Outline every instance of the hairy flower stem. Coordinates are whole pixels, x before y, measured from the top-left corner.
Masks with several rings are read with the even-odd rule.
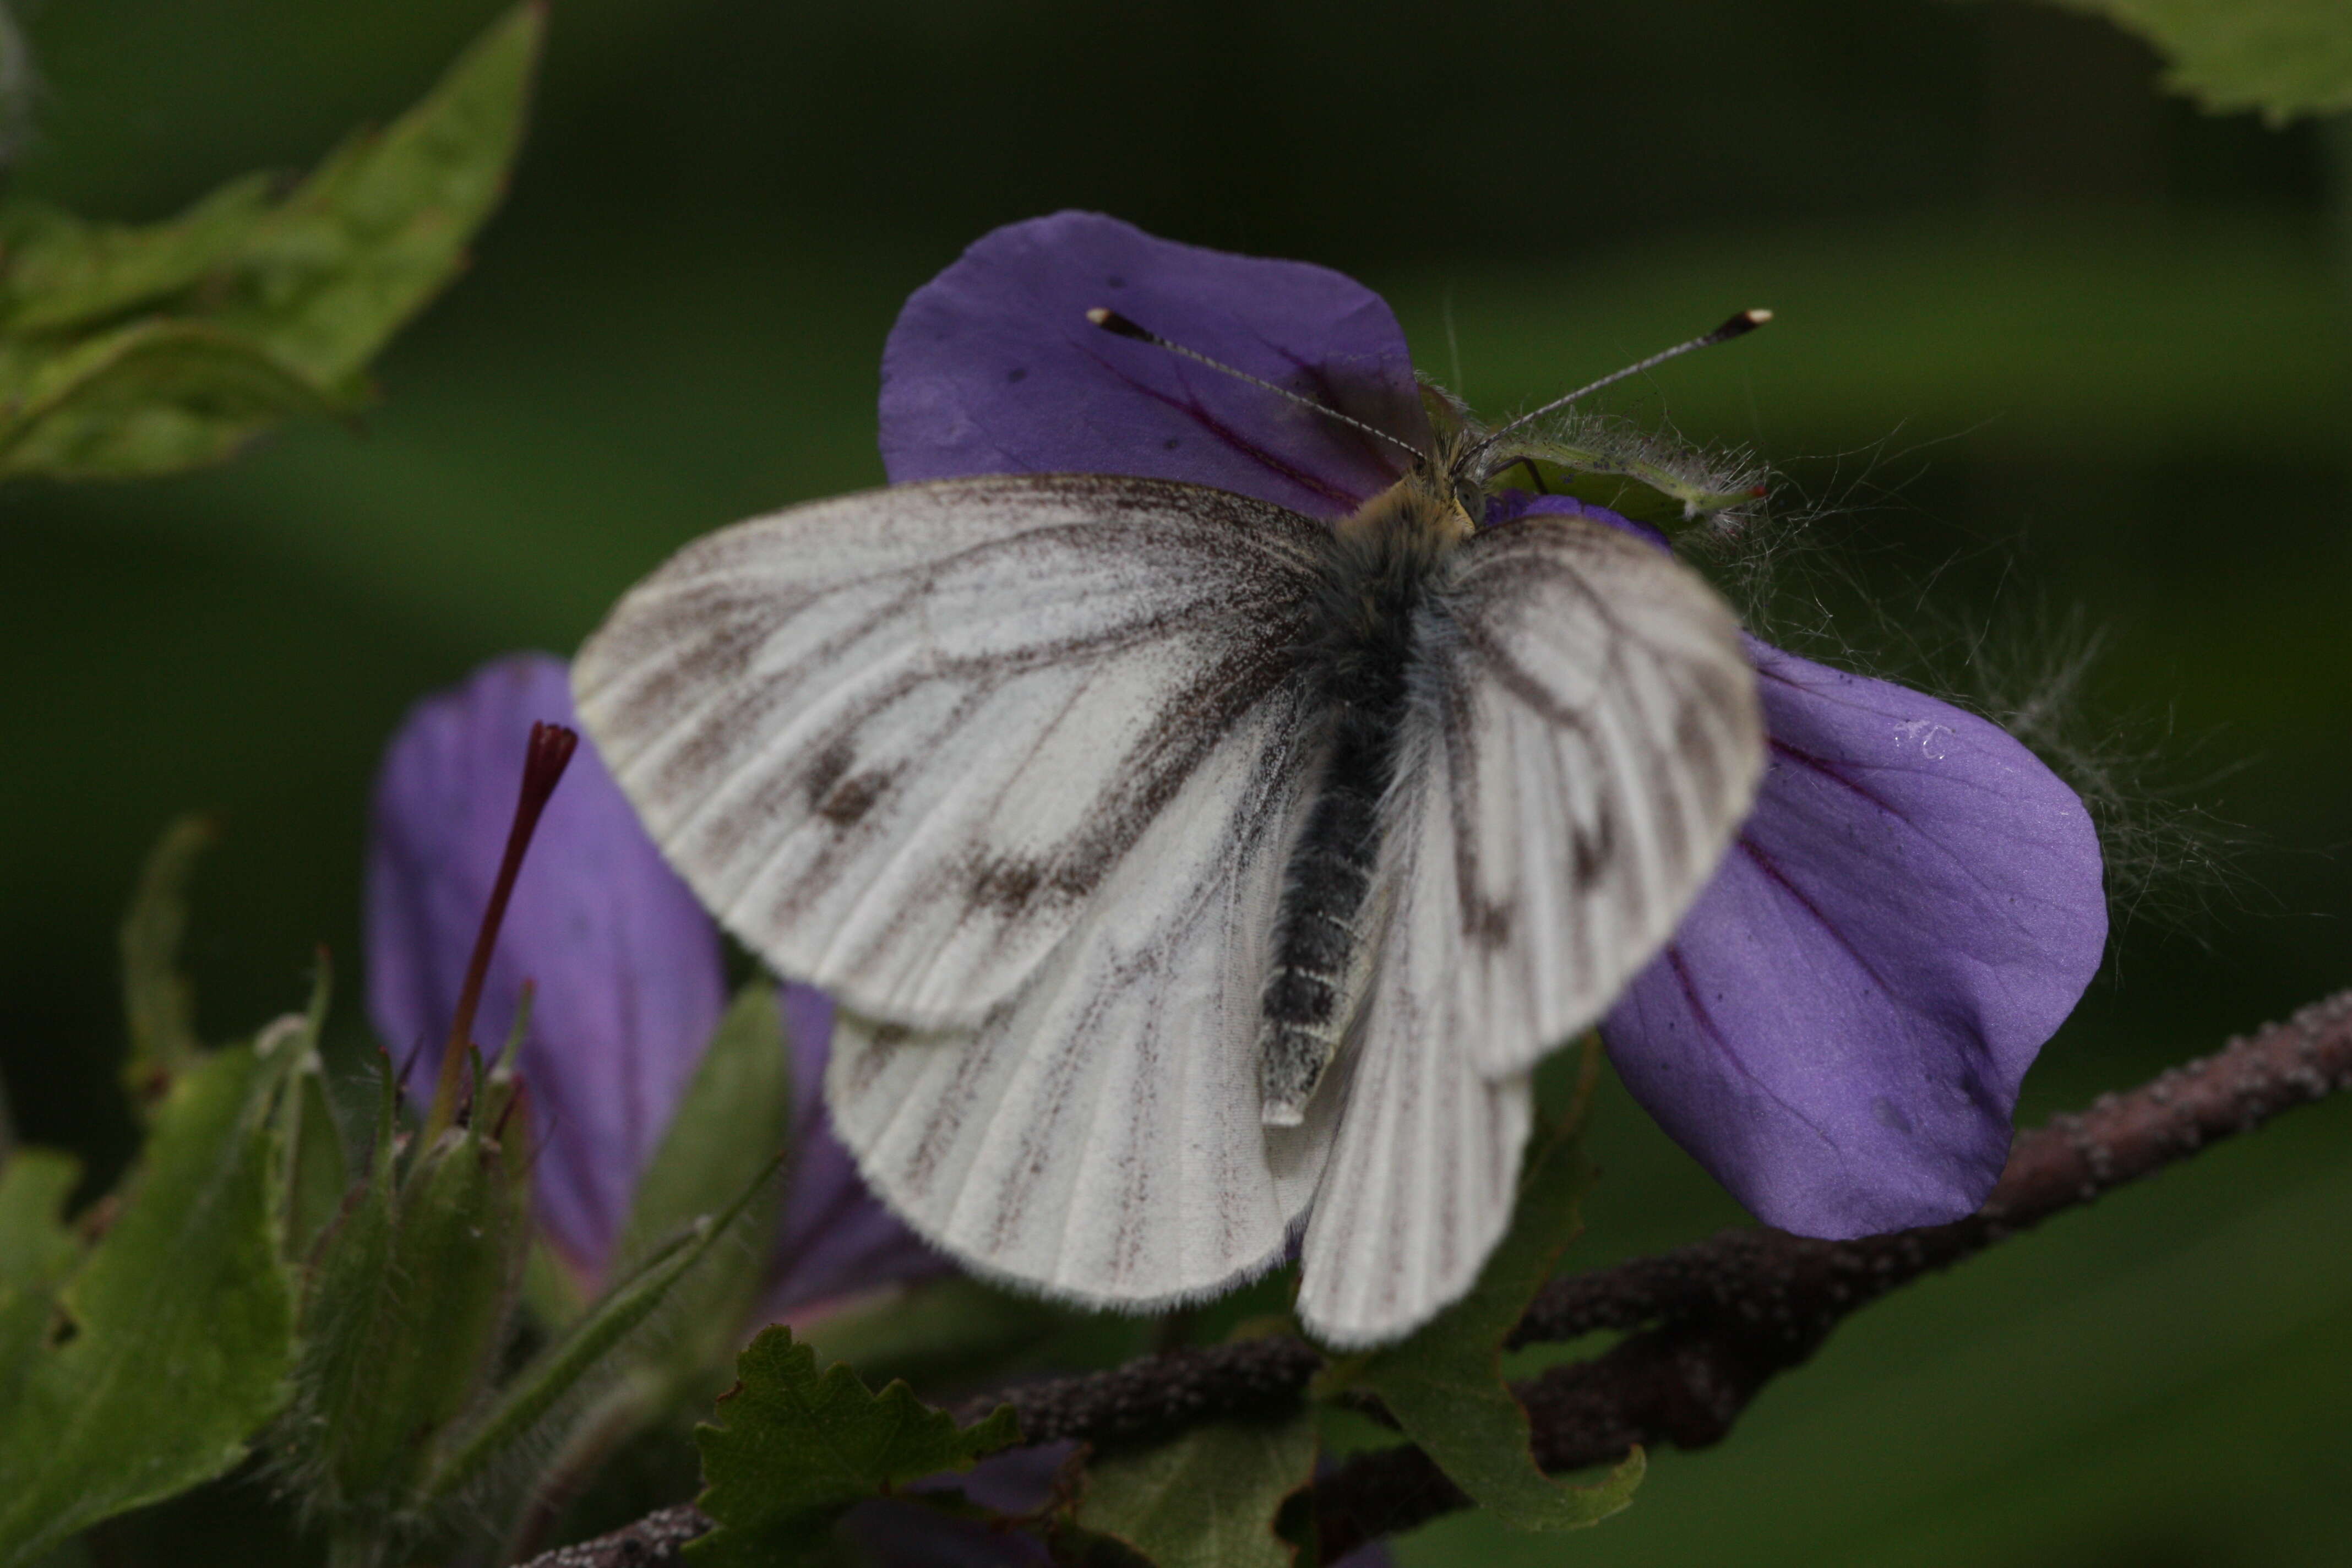
[[[456,1120],[463,1068],[489,963],[520,869],[541,814],[577,748],[578,732],[560,725],[534,722],[528,743],[519,798],[499,874],[487,905],[442,1058],[435,1094],[419,1146],[427,1147]]]

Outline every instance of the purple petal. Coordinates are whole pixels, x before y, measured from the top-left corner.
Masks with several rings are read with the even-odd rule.
[[[885,347],[879,439],[888,475],[895,482],[1010,472],[1082,471],[1159,477],[1234,490],[1318,517],[1342,516],[1399,478],[1410,455],[1363,432],[1147,342],[1114,336],[1087,321],[1088,310],[1107,306],[1162,337],[1345,413],[1423,449],[1430,437],[1402,330],[1381,299],[1343,275],[1310,264],[1242,257],[1166,241],[1102,215],[1069,211],[994,230],[909,299]]]
[[[1898,686],[1836,671],[1750,640],[1770,743],[1769,767],[1750,821],[1669,946],[1632,984],[1602,1026],[1613,1061],[1637,1100],[1762,1221],[1801,1234],[1839,1238],[1957,1218],[1976,1209],[1999,1177],[2019,1085],[2041,1046],[2073,1007],[2100,961],[2106,926],[2097,837],[2077,796],[2011,736],[1988,721]]]
[[[546,809],[517,883],[480,1007],[475,1037],[494,1054],[508,1035],[524,980],[537,988],[520,1064],[538,1116],[535,1195],[541,1223],[570,1260],[591,1276],[599,1271],[627,1209],[637,1175],[660,1137],[726,1003],[719,940],[712,922],[665,863],[586,737]],[[532,721],[577,724],[562,660],[532,653],[500,658],[413,708],[390,743],[376,783],[364,911],[368,1012],[396,1060],[422,1051],[409,1085],[411,1096],[429,1100],[433,1075],[506,841]]]
[[[823,1107],[823,1084],[833,1024],[833,1004],[821,991],[793,983],[784,986],[781,999],[786,1031],[793,1050],[795,1154],[772,1280],[765,1302],[768,1318],[778,1320],[823,1303],[889,1284],[939,1275],[953,1268],[950,1260],[921,1241],[885,1208],[866,1186],[846,1150],[835,1136]]]

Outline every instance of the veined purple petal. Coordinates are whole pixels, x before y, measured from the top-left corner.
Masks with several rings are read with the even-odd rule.
[[[2106,930],[2099,843],[2076,795],[1999,726],[1902,687],[1833,670],[1749,639],[1769,739],[1769,763],[1750,820],[1671,943],[1620,998],[1601,1031],[1627,1087],[1673,1136],[1763,1221],[1801,1234],[1840,1238],[1957,1218],[1974,1210],[1995,1184],[2006,1156],[2019,1083],[2041,1047],[2074,1005],[2098,964]]]
[[[661,1135],[726,1004],[717,928],[664,862],[586,737],[546,809],[519,878],[482,999],[476,1038],[494,1055],[509,1031],[523,982],[536,984],[530,1025],[520,1056],[541,1140],[533,1172],[538,1216],[551,1238],[583,1273],[597,1273],[626,1214],[635,1180]],[[396,1060],[423,1050],[409,1093],[426,1098],[509,831],[530,724],[538,719],[577,727],[563,661],[541,653],[500,658],[413,708],[390,743],[375,786],[365,906],[368,1014]]]
[[[1306,263],[1241,257],[1163,240],[1101,214],[1066,212],[995,229],[909,299],[885,347],[880,405],[880,447],[893,482],[1010,472],[1085,471],[1161,478],[1226,489],[1321,517],[1343,516],[1401,476],[1408,455],[1361,431],[1150,343],[1116,336],[1089,323],[1087,310],[1108,307],[1160,336],[1425,447],[1429,433],[1403,334],[1380,297],[1339,273]]]
[[[797,983],[783,986],[780,1004],[793,1054],[795,1152],[773,1275],[764,1303],[768,1319],[786,1319],[801,1309],[895,1283],[947,1273],[954,1267],[946,1256],[929,1247],[896,1218],[865,1185],[847,1150],[835,1138],[823,1106],[823,1085],[833,1025],[833,1004],[821,991]]]

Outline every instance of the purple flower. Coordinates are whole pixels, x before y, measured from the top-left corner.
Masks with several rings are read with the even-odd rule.
[[[537,1113],[534,1192],[540,1222],[563,1256],[587,1279],[601,1276],[643,1168],[661,1138],[728,1001],[718,930],[660,856],[585,737],[540,823],[510,903],[481,1004],[476,1037],[493,1052],[509,1033],[524,981],[536,988],[520,1064]],[[412,1095],[429,1097],[433,1062],[450,1021],[513,813],[524,740],[534,719],[577,726],[563,662],[547,654],[519,654],[495,661],[412,709],[389,745],[376,783],[364,911],[368,1010],[375,1030],[396,1057],[427,1053],[409,1082]],[[819,992],[789,985],[782,1003],[793,1048],[798,1152],[768,1305],[774,1315],[944,1267],[867,1194],[824,1120],[818,1092],[831,1033],[831,1005]]]
[[[1904,688],[1833,670],[1751,640],[1769,738],[1769,768],[1740,837],[1669,944],[1622,994],[1601,1030],[1624,1082],[1669,1131],[1763,1220],[1806,1234],[1842,1237],[1950,1219],[1974,1209],[1999,1176],[2021,1078],[2096,969],[2106,928],[2098,842],[2075,795],[2015,740],[1988,721]],[[1398,478],[1402,454],[1373,437],[1173,354],[1115,340],[1089,326],[1084,312],[1106,305],[1176,342],[1422,446],[1429,432],[1402,331],[1381,300],[1344,276],[1307,264],[1234,257],[1164,241],[1098,215],[1065,213],[993,231],[910,300],[884,353],[881,448],[894,481],[1008,471],[1100,470],[1217,485],[1324,518],[1341,518]],[[1490,498],[1488,521],[1528,510],[1575,510],[1665,544],[1656,533],[1593,506],[1508,493]]]

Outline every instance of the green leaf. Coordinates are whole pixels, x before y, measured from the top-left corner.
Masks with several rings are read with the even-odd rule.
[[[761,1332],[738,1359],[739,1384],[719,1403],[717,1420],[696,1432],[708,1487],[698,1502],[718,1527],[688,1548],[688,1556],[705,1563],[756,1568],[822,1556],[834,1519],[858,1500],[930,1474],[967,1469],[982,1456],[1018,1441],[1017,1423],[1006,1406],[970,1428],[959,1428],[950,1415],[923,1405],[901,1381],[875,1394],[845,1365],[836,1364],[818,1375],[814,1352],[779,1324]]]
[[[1403,1429],[1465,1492],[1500,1519],[1522,1530],[1554,1531],[1586,1527],[1628,1507],[1646,1465],[1639,1447],[1604,1480],[1589,1487],[1569,1486],[1544,1474],[1532,1459],[1528,1418],[1501,1376],[1501,1344],[1580,1229],[1577,1205],[1592,1179],[1578,1137],[1581,1106],[1531,1150],[1510,1228],[1469,1294],[1402,1344],[1368,1357],[1354,1374],[1378,1393]]]
[[[217,319],[247,332],[291,367],[322,386],[345,387],[397,329],[434,297],[462,267],[466,245],[501,197],[522,134],[531,79],[544,34],[544,7],[533,2],[511,9],[468,48],[427,97],[382,132],[355,138],[333,154],[254,230],[236,259],[239,285]]]
[[[54,1318],[58,1289],[81,1259],[82,1247],[60,1218],[65,1203],[80,1177],[80,1163],[65,1154],[26,1149],[13,1153],[0,1168],[0,1410],[12,1408],[38,1360]]]
[[[691,1385],[702,1400],[724,1384],[724,1372],[740,1345],[764,1285],[779,1227],[783,1185],[767,1179],[791,1133],[793,1089],[790,1054],[773,984],[761,979],[741,988],[716,1031],[639,1183],[614,1255],[625,1268],[671,1244],[680,1231],[726,1211],[737,1216],[725,1226],[730,1239],[679,1289],[678,1310],[643,1352],[667,1380]]]
[[[544,21],[541,8],[527,4],[509,13],[466,53],[431,94],[382,133],[353,138],[280,200],[265,175],[236,180],[165,224],[100,225],[21,203],[0,213],[0,476],[37,473],[69,478],[126,478],[165,473],[221,459],[285,416],[352,409],[367,400],[366,363],[461,269],[465,247],[501,195],[519,140]]]
[[[2048,0],[2071,11],[2101,16],[2151,45],[2167,61],[2166,86],[2215,112],[2258,110],[2274,127],[2296,118],[2352,110],[2352,13],[2342,0]]]
[[[1117,1539],[1160,1568],[1291,1568],[1295,1550],[1276,1533],[1276,1517],[1284,1500],[1311,1482],[1318,1443],[1312,1417],[1303,1412],[1276,1421],[1213,1421],[1149,1449],[1110,1457],[1092,1463],[1077,1518],[1082,1528]]]
[[[0,213],[0,234],[10,258],[5,278],[5,328],[14,336],[50,333],[97,324],[192,289],[231,261],[271,205],[276,181],[264,173],[239,177],[202,199],[175,219],[145,226],[92,223],[37,203],[20,203]]]
[[[698,1215],[615,1284],[501,1390],[492,1407],[428,1479],[422,1490],[428,1500],[454,1493],[523,1436],[600,1361],[653,1313],[770,1188],[778,1156],[771,1154],[767,1168],[754,1173],[751,1183],[724,1211]],[[740,1315],[722,1331],[730,1344]],[[689,1312],[697,1303],[680,1303]]]
[[[112,1514],[172,1495],[226,1471],[243,1457],[247,1440],[283,1405],[293,1352],[292,1289],[278,1257],[268,1099],[278,1084],[277,1068],[247,1046],[212,1054],[177,1075],[156,1108],[152,1139],[118,1219],[58,1297],[68,1334],[42,1351],[0,1412],[0,1565],[29,1563],[68,1536]]]
[[[202,321],[146,320],[35,356],[21,344],[0,344],[0,384],[10,391],[0,429],[0,474],[39,472],[76,478],[138,478],[224,460],[264,427],[289,415],[329,412],[330,397],[248,339]]]
[[[194,1031],[192,988],[178,965],[187,913],[186,889],[197,858],[217,836],[209,819],[185,816],[171,825],[148,858],[119,935],[131,1050],[122,1073],[135,1101],[142,1103],[163,1089],[174,1075],[197,1059],[201,1048]]]

